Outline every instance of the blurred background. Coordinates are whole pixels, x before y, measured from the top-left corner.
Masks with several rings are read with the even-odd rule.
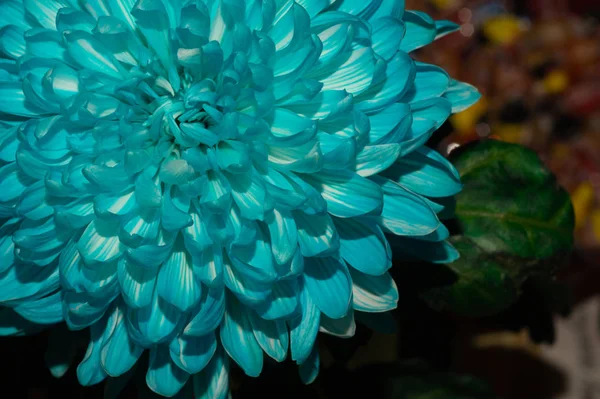
[[[414,54],[417,59],[442,66],[453,77],[476,86],[484,95],[476,106],[448,121],[431,143],[444,153],[474,140],[489,137],[525,145],[537,151],[572,196],[577,218],[576,250],[560,273],[560,280],[568,289],[570,311],[543,301],[544,295],[524,295],[516,306],[492,320],[469,320],[436,313],[417,298],[413,280],[396,275],[401,295],[397,317],[401,330],[395,334],[371,333],[360,328],[354,341],[327,337],[320,339],[323,346],[321,377],[311,387],[301,386],[293,365],[266,369],[264,378],[252,381],[233,370],[234,397],[359,397],[356,387],[375,387],[389,368],[381,365],[401,359],[423,358],[433,369],[470,374],[487,382],[495,394],[507,399],[600,399],[600,267],[600,79],[600,0],[407,0],[407,9],[423,10],[437,19],[450,19],[460,24],[460,32],[444,38]],[[4,359],[0,372],[1,398],[102,398],[103,387],[82,388],[76,383],[73,369],[61,380],[54,380],[47,371],[42,354],[46,346],[47,334],[32,338],[0,340],[0,357]],[[442,394],[426,398],[454,399],[490,397],[464,393]],[[137,397],[135,389],[126,389],[121,398]],[[84,349],[87,337],[82,334],[81,341]],[[382,397],[374,390],[371,399]]]
[[[416,53],[416,58],[442,66],[455,78],[472,84],[482,92],[483,98],[477,105],[449,121],[435,143],[441,152],[447,152],[470,141],[487,137],[522,144],[535,150],[571,195],[576,215],[576,251],[561,271],[560,279],[571,291],[571,309],[568,315],[554,315],[555,329],[539,325],[508,332],[500,330],[483,331],[464,322],[465,340],[455,344],[461,359],[455,367],[483,378],[492,384],[494,391],[505,398],[554,398],[567,399],[600,398],[600,309],[597,295],[600,291],[600,91],[600,0],[515,0],[511,1],[481,0],[407,0],[407,8],[425,11],[436,18],[450,19],[460,24],[460,33],[440,40]],[[530,323],[535,323],[536,311],[527,315]]]

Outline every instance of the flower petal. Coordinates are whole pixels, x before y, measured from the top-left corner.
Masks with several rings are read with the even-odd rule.
[[[309,258],[305,259],[305,284],[310,295],[319,309],[330,318],[337,319],[345,316],[349,309],[352,294],[351,284],[352,286],[351,278],[346,265],[341,261],[332,257],[324,258]]]
[[[227,353],[244,371],[248,376],[257,377],[261,372],[263,365],[263,351],[255,338],[248,314],[250,310],[244,307],[234,296],[227,295],[227,310],[223,319],[220,330],[220,337],[224,348]]]
[[[179,368],[173,361],[170,356],[169,349],[166,345],[159,345],[150,349],[150,356],[149,367],[146,376],[146,383],[151,390],[160,395],[170,397],[178,393],[183,387],[189,378],[190,374]]]
[[[213,357],[217,347],[217,343],[214,332],[201,336],[179,336],[173,339],[170,344],[170,355],[173,362],[181,369],[191,374],[197,373],[204,369]]]
[[[378,276],[386,272],[392,265],[392,254],[386,239],[379,226],[371,221],[356,219],[335,219],[335,224],[340,237],[340,254],[345,261],[355,269],[367,274]]]
[[[356,271],[350,270],[353,282],[353,309],[365,312],[385,312],[396,308],[398,300],[398,291],[395,283],[390,274],[386,273],[380,276],[372,276]]]

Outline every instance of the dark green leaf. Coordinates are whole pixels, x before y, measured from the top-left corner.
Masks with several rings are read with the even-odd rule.
[[[452,239],[454,245],[461,254],[461,258],[448,266],[457,276],[457,280],[454,284],[429,290],[424,297],[431,306],[440,310],[448,309],[460,315],[477,317],[489,315],[502,311],[514,303],[518,297],[518,286],[513,278],[509,274],[508,270],[515,267],[515,262],[523,262],[522,259],[511,257],[490,255],[476,245],[470,240],[462,235]]]
[[[518,145],[492,140],[485,140],[454,151],[449,157],[458,170],[464,185],[463,191],[457,196],[456,217],[465,236],[469,237],[488,252],[502,252],[526,258],[546,258],[561,252],[568,252],[573,245],[574,213],[568,193],[558,185],[554,176],[543,164],[535,152]]]
[[[454,284],[431,289],[424,296],[430,305],[438,309],[447,309],[462,315],[476,317],[494,315],[508,308],[518,300],[522,285],[528,278],[553,276],[562,255],[571,250],[573,244],[574,212],[568,193],[558,185],[555,178],[534,152],[521,146],[493,140],[487,140],[465,146],[452,153],[450,158],[459,172],[464,186],[463,191],[456,196],[455,222],[460,235],[453,237],[453,242],[461,255],[461,259],[447,266],[458,276]]]

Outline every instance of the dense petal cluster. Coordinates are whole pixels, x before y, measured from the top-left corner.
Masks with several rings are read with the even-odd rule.
[[[81,384],[93,384],[128,372],[145,350],[150,350],[146,384],[157,393],[172,397],[192,378],[197,397],[220,398],[227,394],[228,361],[231,357],[250,377],[260,375],[264,354],[281,362],[289,352],[307,383],[316,377],[319,361],[315,341],[318,331],[344,336],[353,335],[355,319],[395,308],[399,294],[388,272],[391,265],[390,241],[400,255],[444,262],[456,256],[437,214],[444,212],[446,200],[462,188],[457,173],[443,157],[423,145],[435,130],[453,113],[477,101],[478,93],[470,86],[454,81],[438,67],[413,61],[408,53],[455,29],[454,24],[433,21],[423,13],[406,11],[400,0],[5,0],[0,3],[0,272],[1,334],[20,334],[33,324],[50,325],[64,320],[72,331],[90,327],[91,337],[86,356],[77,368]]]

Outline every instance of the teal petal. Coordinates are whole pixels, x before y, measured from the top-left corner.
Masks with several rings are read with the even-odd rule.
[[[15,307],[14,306],[14,311],[27,320],[42,325],[59,323],[63,321],[62,302],[62,296],[60,292],[57,292],[43,298],[28,301]]]
[[[78,247],[79,251],[85,260],[90,263],[99,262],[109,262],[118,258],[123,254],[125,248],[118,238],[118,224],[99,220],[95,220],[90,223],[79,240]]]
[[[220,347],[219,347],[208,365],[204,368],[202,372],[192,376],[193,380],[194,399],[226,399],[229,393],[229,358]]]
[[[45,363],[53,377],[58,378],[62,378],[67,372],[72,365],[76,352],[77,347],[76,342],[72,339],[72,335],[69,331],[65,324],[51,330],[48,337],[48,345],[44,357]]]
[[[404,23],[399,19],[392,17],[384,17],[372,22],[374,27],[372,34],[372,46],[374,51],[380,56],[389,61],[399,49],[405,33]]]
[[[130,308],[142,308],[151,305],[157,274],[158,276],[158,267],[146,267],[141,265],[137,262],[128,260],[126,257],[119,261],[118,268],[118,277],[122,295],[124,300]]]
[[[400,47],[402,51],[409,52],[425,46],[433,42],[437,35],[437,30],[435,22],[425,13],[417,11],[406,11],[403,18],[406,28],[406,33]]]
[[[68,2],[61,0],[55,0],[48,2],[41,0],[23,0],[24,9],[35,21],[45,28],[54,29],[56,28],[55,22],[58,11],[64,7],[68,7]]]
[[[420,101],[441,96],[443,94],[447,91],[450,83],[450,79],[447,73],[442,69],[437,66],[416,62],[416,73],[413,85],[406,94],[403,100],[409,103],[416,103]]]
[[[191,308],[199,301],[201,294],[201,285],[195,276],[193,270],[191,256],[180,248],[176,248],[171,255],[161,267],[157,277],[156,288],[159,296],[164,300],[178,309],[182,312],[186,312]],[[174,290],[173,287],[179,287]]]
[[[225,294],[223,289],[219,288],[214,288],[216,289],[203,290],[203,296],[198,306],[199,310],[191,313],[195,315],[189,322],[183,331],[186,335],[199,337],[209,334],[217,328],[221,322],[225,311]]]
[[[407,135],[412,123],[412,116],[410,107],[406,104],[400,103],[396,103],[375,114],[369,116],[370,126],[369,139],[369,143],[373,145],[380,144],[392,144],[399,143]]]
[[[460,177],[454,166],[439,153],[426,147],[421,147],[412,153],[398,159],[395,164],[382,174],[397,183],[413,192],[426,196],[435,198],[452,196],[461,191],[462,185],[460,182]]]
[[[429,234],[439,227],[440,222],[434,212],[422,198],[390,180],[378,176],[371,178],[380,184],[384,193],[384,206],[380,216],[376,218],[382,228],[397,235],[410,236],[421,236]]]
[[[339,237],[332,220],[329,215],[307,215],[301,212],[295,212],[294,216],[298,230],[298,241],[300,250],[303,256],[308,257],[317,256],[321,256],[335,252],[339,247]]]
[[[327,334],[335,336],[341,338],[350,338],[354,336],[356,331],[356,325],[354,317],[354,312],[350,311],[343,317],[339,319],[332,319],[324,315],[321,316],[321,320],[320,331]]]
[[[104,337],[104,331],[105,321],[103,322],[94,324],[90,329],[91,338],[87,350],[83,359],[77,368],[77,376],[80,383],[85,386],[89,386],[97,384],[104,380],[107,376],[100,363],[101,349]]]
[[[371,221],[365,220],[341,219],[335,219],[336,228],[340,236],[340,253],[343,259],[351,266],[355,269],[367,274],[378,276],[386,272],[392,265],[392,254],[386,239],[380,227]]]
[[[249,311],[230,294],[227,298],[227,309],[220,328],[220,336],[222,345],[227,353],[244,371],[248,376],[257,377],[261,372],[263,365],[263,351],[259,345],[254,335],[251,323],[249,319]]]
[[[10,308],[4,307],[0,309],[0,336],[4,337],[9,336],[22,336],[34,334],[48,327],[34,323],[33,323],[23,318]]]
[[[266,320],[262,318],[254,312],[250,312],[249,317],[254,335],[256,340],[265,353],[278,362],[284,361],[287,355],[289,343],[287,326],[284,320]]]
[[[356,98],[356,108],[367,113],[373,113],[382,110],[398,101],[410,88],[416,73],[414,61],[404,52],[401,51],[396,53],[387,65],[385,72],[385,78],[380,82],[374,85]]]
[[[9,58],[16,59],[22,56],[26,53],[26,44],[25,40],[23,36],[23,30],[18,27],[14,25],[8,25],[0,29],[0,53],[1,53]]]
[[[323,172],[316,175],[304,176],[305,180],[315,188],[320,193],[327,203],[327,210],[332,215],[343,218],[349,218],[379,212],[382,205],[382,193],[380,187],[376,184],[352,172],[342,170],[333,172]]]
[[[437,32],[436,36],[436,40],[441,38],[449,34],[457,31],[460,29],[460,25],[459,25],[454,22],[445,20],[441,20],[439,21],[435,21],[436,30]]]
[[[357,154],[355,167],[357,174],[363,177],[367,177],[375,175],[389,168],[397,159],[400,155],[401,151],[401,144],[383,144],[381,145],[366,146],[361,152]]]
[[[295,221],[291,213],[274,209],[273,212],[265,221],[268,225],[272,250],[275,261],[279,264],[284,264],[290,261],[297,249],[297,230]]]
[[[239,300],[246,305],[251,307],[255,307],[264,303],[271,292],[272,288],[270,284],[260,282],[249,278],[238,271],[238,269],[232,267],[230,264],[226,263],[224,269],[224,283]]]
[[[389,273],[385,273],[380,276],[372,276],[356,271],[350,270],[353,283],[353,308],[358,311],[375,313],[388,311],[396,308],[398,300],[398,291],[395,283]]]
[[[12,238],[13,233],[18,230],[20,220],[15,218],[5,221],[0,227],[0,274],[4,273],[8,269],[13,266],[14,260],[15,259],[14,254],[15,247],[14,242]]]
[[[113,312],[109,317],[107,323],[104,342],[100,354],[100,362],[103,369],[109,376],[114,377],[120,376],[129,371],[134,365],[143,352],[143,348],[135,343],[130,336],[127,330],[126,321],[126,315],[122,306],[115,306]]]
[[[134,310],[130,309],[128,313],[128,320],[130,328],[130,332],[139,345],[148,346],[152,343],[161,343],[169,341],[177,332],[178,328],[184,320],[183,316],[177,308],[161,299],[155,289],[150,305]]]
[[[443,95],[452,105],[452,112],[455,113],[461,112],[475,104],[481,97],[481,95],[476,88],[466,83],[456,81],[452,80],[448,89]]]
[[[390,245],[393,251],[398,254],[398,259],[423,260],[433,263],[440,264],[448,264],[457,260],[461,256],[458,252],[448,241],[432,242],[419,240],[403,237],[394,236],[389,238]]]
[[[266,300],[264,304],[256,308],[258,315],[263,319],[267,320],[288,319],[297,314],[299,302],[297,288],[298,290],[298,284],[295,279],[293,280],[281,280],[274,284],[270,297]]]
[[[290,333],[290,339],[291,355],[292,359],[298,363],[304,363],[309,356],[313,347],[319,330],[321,312],[316,306],[313,301],[310,294],[305,285],[300,294],[301,315],[288,322]]]
[[[25,11],[24,6],[22,1],[14,0],[7,0],[0,3],[0,28],[10,24],[15,24],[23,29],[27,29],[32,28],[28,22],[25,18]]]
[[[324,258],[307,258],[305,261],[305,282],[307,289],[318,308],[326,315],[331,318],[336,319],[345,316],[349,309],[352,293],[351,284],[351,277],[345,264],[341,261],[332,257]]]
[[[169,348],[164,345],[159,345],[150,349],[150,356],[149,367],[146,376],[146,382],[149,388],[156,393],[163,396],[171,397],[177,394],[183,387],[189,378],[190,374],[179,368],[170,357]]]
[[[319,373],[320,365],[320,359],[318,345],[314,345],[310,355],[299,367],[299,372],[301,380],[305,384],[311,384],[317,377]]]
[[[212,358],[217,348],[217,343],[214,332],[201,336],[180,336],[173,339],[169,346],[171,359],[179,368],[190,374],[194,374],[203,370]]]

